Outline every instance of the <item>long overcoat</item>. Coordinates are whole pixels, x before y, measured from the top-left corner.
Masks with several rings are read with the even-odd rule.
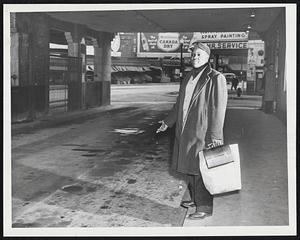
[[[172,127],[176,122],[175,137],[172,159],[171,168],[177,171],[185,174],[198,175],[200,174],[199,167],[198,152],[204,149],[206,143],[207,143],[213,139],[218,139],[223,140],[223,127],[227,102],[227,89],[225,77],[220,73],[212,68],[208,65],[203,71],[203,72],[195,87],[192,97],[185,119],[183,119],[183,102],[184,102],[186,86],[192,74],[192,71],[186,75],[181,84],[176,102],[168,115],[164,120],[168,127]]]

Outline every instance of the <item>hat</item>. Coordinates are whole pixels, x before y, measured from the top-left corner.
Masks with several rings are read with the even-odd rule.
[[[210,48],[205,44],[198,40],[198,41],[193,42],[190,46],[189,49],[192,50],[195,48],[198,48],[204,51],[209,55],[210,55]]]

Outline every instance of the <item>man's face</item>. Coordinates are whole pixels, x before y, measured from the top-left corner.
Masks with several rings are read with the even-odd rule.
[[[206,52],[201,49],[197,48],[195,48],[192,53],[191,56],[191,61],[194,68],[198,68],[202,66],[203,65],[208,62],[209,58],[209,56]]]

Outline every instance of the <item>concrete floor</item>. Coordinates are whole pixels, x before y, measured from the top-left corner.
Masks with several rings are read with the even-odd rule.
[[[288,225],[288,192],[287,169],[286,129],[282,122],[274,116],[265,114],[261,111],[248,109],[228,109],[225,127],[225,141],[228,143],[239,143],[241,167],[242,185],[242,190],[238,193],[215,197],[214,200],[214,215],[201,221],[194,221],[186,219],[183,226],[273,226]],[[188,213],[192,213],[195,209],[189,209]]]
[[[75,121],[72,114],[64,115],[64,123],[59,123],[59,117],[56,117],[56,124],[50,124],[53,118],[48,118],[49,127],[34,125],[29,128],[24,124],[12,125],[12,131],[16,133],[12,137],[12,161],[13,227],[86,227],[149,226],[267,226],[288,224],[288,201],[286,127],[274,115],[267,115],[260,111],[260,96],[243,96],[239,99],[230,94],[224,132],[227,143],[239,143],[240,149],[243,187],[240,193],[214,197],[214,213],[212,217],[199,221],[185,220],[186,210],[178,206],[185,192],[184,177],[168,170],[172,141],[172,131],[156,135],[157,121],[163,118],[174,102],[178,88],[177,84],[165,84],[163,85],[154,85],[112,86],[112,106],[106,108],[89,110],[93,115],[86,112],[78,113]]]

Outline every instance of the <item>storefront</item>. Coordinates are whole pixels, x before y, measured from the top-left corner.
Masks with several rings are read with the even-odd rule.
[[[184,32],[185,33],[137,33],[137,58],[157,58],[162,60],[163,75],[167,75],[171,79],[177,79],[179,75],[184,74],[185,70],[192,68],[189,61],[190,54],[189,47],[191,43],[197,40],[201,40],[209,46],[211,50],[211,57],[210,62],[214,68],[221,72],[231,72],[236,74],[240,80],[246,80],[246,73],[248,69],[247,57],[248,55],[248,32],[192,32],[188,33]]]
[[[209,46],[211,50],[211,57],[210,62],[215,69],[224,73],[234,73],[240,81],[250,82],[244,86],[249,86],[247,92],[256,92],[262,88],[262,82],[264,59],[264,42],[261,40],[249,40],[249,36],[248,32],[186,32],[178,33],[174,32],[170,33],[127,33],[121,32],[116,34],[111,44],[112,68],[112,84],[121,82],[128,83],[165,82],[178,82],[185,73],[191,69],[189,45],[196,40],[201,40]],[[141,76],[143,71],[147,76]],[[149,75],[152,79],[150,81]]]

